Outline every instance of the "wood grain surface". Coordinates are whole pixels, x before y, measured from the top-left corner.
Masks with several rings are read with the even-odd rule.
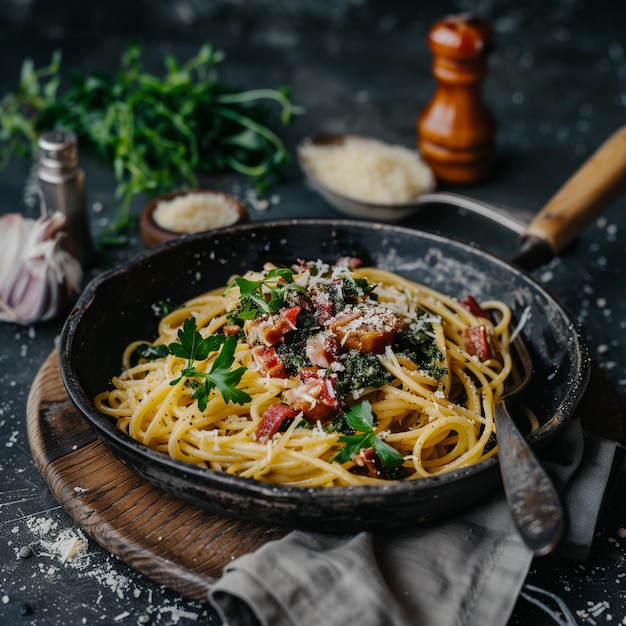
[[[160,583],[196,600],[205,600],[211,582],[231,560],[256,549],[268,541],[283,537],[288,530],[246,523],[217,516],[187,504],[160,490],[142,479],[111,454],[71,404],[59,374],[56,350],[45,361],[31,387],[27,407],[27,433],[33,456],[39,470],[60,504],[82,529],[100,544],[132,567]]]
[[[67,395],[59,373],[56,350],[45,361],[33,382],[27,403],[27,433],[33,456],[39,470],[60,504],[82,529],[106,549],[134,568],[159,583],[197,600],[204,601],[211,583],[230,561],[286,534],[286,529],[252,524],[224,518],[186,504],[145,481],[112,455],[74,408]],[[625,443],[624,413],[612,387],[599,368],[593,367],[590,385],[581,404],[581,413],[585,428],[595,434]]]

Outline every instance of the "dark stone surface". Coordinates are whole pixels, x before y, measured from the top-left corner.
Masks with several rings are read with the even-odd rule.
[[[446,14],[474,8],[494,24],[497,42],[483,94],[498,119],[496,166],[489,181],[460,191],[473,197],[520,209],[523,216],[537,211],[566,179],[626,117],[626,6],[623,1],[516,2],[512,1],[418,3],[356,0],[322,3],[313,0],[277,1],[102,2],[4,0],[0,2],[0,97],[16,87],[22,58],[32,56],[38,66],[47,63],[54,49],[63,50],[63,77],[73,71],[114,70],[129,38],[141,42],[147,70],[159,72],[164,53],[190,58],[207,39],[227,53],[223,68],[227,81],[247,88],[289,85],[297,102],[306,106],[306,113],[281,134],[290,149],[308,133],[354,131],[413,146],[416,115],[429,99],[434,86],[425,36],[430,23]],[[61,562],[52,543],[77,528],[54,500],[33,464],[25,431],[25,404],[32,379],[55,344],[63,318],[27,328],[9,324],[0,325],[0,475],[4,484],[0,501],[1,616],[4,623],[44,625],[137,623],[145,615],[155,624],[219,624],[211,610],[154,584],[90,542],[83,563]],[[621,198],[590,224],[569,252],[535,273],[581,321],[591,352],[624,403],[626,399],[626,289],[623,270],[626,247],[626,199]],[[621,623],[626,619],[626,595],[623,574],[626,513],[622,487],[606,505],[588,562],[578,564],[545,557],[534,562],[525,593],[539,597],[532,585],[555,595],[540,597],[547,611],[521,598],[510,624],[565,624],[564,606],[580,624]],[[248,202],[253,220],[337,215],[305,186],[294,162],[273,192],[281,200],[260,212],[249,201],[246,183],[232,176],[213,177],[202,182],[236,193]],[[417,213],[406,225],[445,232],[510,257],[515,248],[515,237],[478,219],[440,209]],[[97,236],[115,211],[114,181],[109,167],[90,154],[80,154],[85,167],[93,233]],[[14,159],[0,174],[0,211],[35,215],[30,162]],[[91,275],[133,256],[143,248],[136,232],[127,247],[103,251]],[[132,211],[138,212],[146,198],[137,198]],[[22,558],[24,546],[31,546],[33,555]]]

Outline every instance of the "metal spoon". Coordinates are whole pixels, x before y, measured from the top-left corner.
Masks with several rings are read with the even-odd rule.
[[[519,334],[512,343],[512,352],[519,375],[518,379],[499,399],[494,408],[499,464],[506,497],[516,527],[521,537],[535,555],[546,555],[555,548],[563,534],[565,515],[557,489],[531,448],[524,436],[519,431],[507,408],[507,400],[521,391],[528,383],[532,374],[532,361],[523,340]]]
[[[315,135],[304,138],[298,145],[297,154],[300,165],[311,185],[333,206],[339,211],[350,216],[381,221],[400,220],[426,206],[435,203],[452,205],[478,214],[509,228],[520,235],[518,251],[512,261],[516,265],[526,270],[532,270],[546,263],[563,249],[586,224],[596,216],[610,203],[626,191],[626,125],[614,132],[583,164],[563,185],[541,210],[528,223],[511,214],[516,212],[455,194],[434,191],[432,185],[417,197],[405,203],[387,205],[356,199],[342,194],[322,183],[308,165],[303,153],[308,145],[340,145],[350,138],[359,136],[349,134]]]
[[[435,204],[443,204],[463,209],[484,217],[501,225],[520,235],[524,232],[527,225],[525,221],[516,217],[512,209],[506,209],[455,193],[434,191],[434,182],[419,195],[407,202],[389,205],[351,197],[324,184],[311,169],[304,155],[308,146],[339,146],[350,139],[364,139],[364,137],[352,134],[338,134],[336,135],[315,135],[307,136],[298,143],[296,152],[299,164],[309,183],[331,206],[347,216],[382,221],[394,221],[403,219],[425,207]]]

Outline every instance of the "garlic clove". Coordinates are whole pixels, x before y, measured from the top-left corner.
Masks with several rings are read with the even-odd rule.
[[[12,321],[26,324],[49,319],[59,312],[65,304],[69,296],[80,291],[83,273],[80,263],[61,246],[65,221],[63,214],[57,212],[47,219],[34,220],[26,218],[18,214],[8,214],[10,219],[3,220],[4,229],[0,230],[0,246],[5,244],[9,254],[3,255],[0,271],[0,321]]]
[[[49,289],[46,284],[46,273],[45,262],[41,259],[33,259],[29,262],[20,262],[14,268],[2,291],[2,296],[5,303],[13,312],[16,320],[27,323],[45,319],[44,314],[48,308]]]
[[[2,258],[0,264],[0,287],[4,284],[13,266],[19,259],[22,253],[24,247],[24,243],[33,227],[29,222],[35,222],[35,220],[26,220],[21,214],[13,213],[5,214],[0,217],[0,249],[2,252]]]

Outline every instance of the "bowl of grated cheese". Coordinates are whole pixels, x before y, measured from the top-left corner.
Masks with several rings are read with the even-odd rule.
[[[140,232],[144,244],[149,247],[188,234],[228,227],[248,220],[247,210],[237,199],[225,193],[204,189],[187,189],[169,193],[154,199],[144,207],[140,219]]]
[[[420,198],[434,190],[436,182],[435,175],[416,150],[400,145],[386,143],[377,139],[351,134],[337,135],[319,135],[306,137],[297,145],[297,155],[300,166],[312,187],[335,209],[349,216],[383,221],[404,219],[424,205]]]

